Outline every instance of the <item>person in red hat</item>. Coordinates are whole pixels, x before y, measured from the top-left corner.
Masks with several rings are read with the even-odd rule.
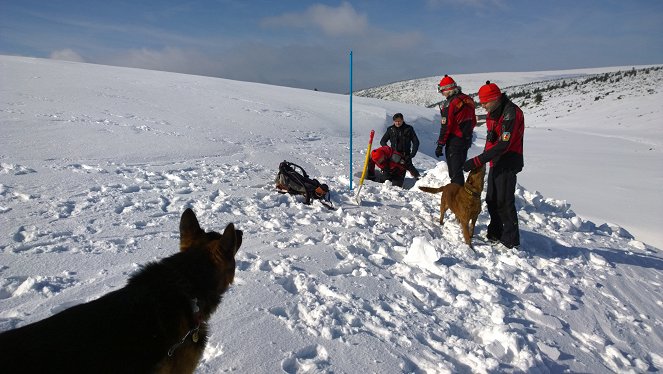
[[[451,182],[456,184],[463,185],[464,181],[462,166],[466,159],[468,150],[472,143],[473,130],[476,125],[476,120],[474,100],[467,95],[461,92],[461,89],[451,77],[445,75],[441,80],[438,86],[438,91],[444,96],[446,100],[440,104],[441,122],[441,128],[435,152],[436,157],[441,157],[446,151],[446,161]]]
[[[515,206],[515,191],[517,180],[517,173],[521,171],[524,166],[523,150],[524,122],[524,115],[521,109],[502,93],[497,85],[488,81],[479,90],[478,94],[481,106],[487,111],[487,118],[486,124],[487,130],[486,143],[483,153],[466,161],[463,166],[464,171],[470,171],[490,162],[490,169],[487,180],[487,190],[486,201],[490,217],[488,228],[487,238],[492,241],[498,241],[508,248],[519,246],[520,242],[517,213]]]
[[[389,146],[384,145],[371,151],[371,157],[369,165],[373,170],[368,172],[371,174],[370,179],[382,183],[388,180],[394,185],[402,187],[404,180],[407,167],[404,155]],[[378,166],[381,170],[381,174],[377,175],[374,170],[375,166]]]

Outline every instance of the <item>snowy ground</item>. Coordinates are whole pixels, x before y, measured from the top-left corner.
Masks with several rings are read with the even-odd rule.
[[[146,262],[165,257],[177,250],[179,217],[186,206],[195,209],[204,228],[219,230],[232,220],[245,232],[235,282],[211,322],[212,335],[198,372],[285,373],[321,372],[356,373],[533,371],[538,372],[642,372],[663,370],[663,259],[661,252],[619,226],[575,215],[572,196],[560,201],[534,192],[545,188],[532,179],[517,190],[523,250],[500,252],[477,239],[475,252],[462,243],[459,226],[450,218],[442,230],[437,223],[439,196],[372,183],[365,185],[362,206],[353,205],[348,176],[347,96],[193,76],[54,61],[1,56],[0,63],[0,330],[28,324],[123,286],[128,276]],[[438,186],[448,181],[446,165],[431,157],[437,125],[435,109],[359,97],[355,102],[355,172],[359,169],[370,128],[381,134],[395,111],[403,112],[423,140],[422,152],[414,161],[427,174],[418,184]],[[336,210],[302,205],[299,198],[274,193],[272,182],[280,160],[294,161],[331,186]],[[559,137],[538,137],[534,126],[527,137],[530,149],[569,146]],[[660,104],[631,110],[652,131],[657,131],[649,111],[660,111]],[[485,233],[488,218],[484,208],[478,224],[478,238]],[[605,169],[623,172],[621,165],[606,162]],[[639,196],[655,199],[655,193],[638,191]],[[585,145],[590,158],[594,147]],[[543,109],[539,115],[556,115]]]

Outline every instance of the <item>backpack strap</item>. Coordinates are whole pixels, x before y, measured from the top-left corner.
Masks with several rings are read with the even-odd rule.
[[[302,171],[301,172],[305,178],[309,178],[309,177],[305,170],[300,166],[296,164],[290,162],[284,161],[287,165],[294,169],[295,168],[297,168]]]

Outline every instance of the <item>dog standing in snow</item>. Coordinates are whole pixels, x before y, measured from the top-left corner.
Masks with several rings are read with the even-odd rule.
[[[464,185],[454,183],[450,183],[442,187],[419,187],[420,190],[430,193],[437,193],[442,192],[440,203],[440,225],[444,225],[444,215],[447,209],[451,210],[461,225],[465,242],[468,246],[472,247],[471,240],[474,233],[475,226],[478,216],[481,211],[481,193],[483,190],[485,174],[485,165],[470,172]]]

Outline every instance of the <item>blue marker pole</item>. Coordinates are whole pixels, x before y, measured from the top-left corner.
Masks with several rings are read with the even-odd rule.
[[[352,158],[353,148],[353,137],[352,118],[353,120],[352,113],[352,94],[353,90],[352,85],[353,87],[352,80],[353,76],[352,69],[352,65],[353,65],[352,61],[353,53],[351,49],[350,54],[350,114],[349,112],[350,120],[350,176],[349,174],[350,182],[350,190],[354,189],[352,184],[353,180],[352,168],[353,162]]]

